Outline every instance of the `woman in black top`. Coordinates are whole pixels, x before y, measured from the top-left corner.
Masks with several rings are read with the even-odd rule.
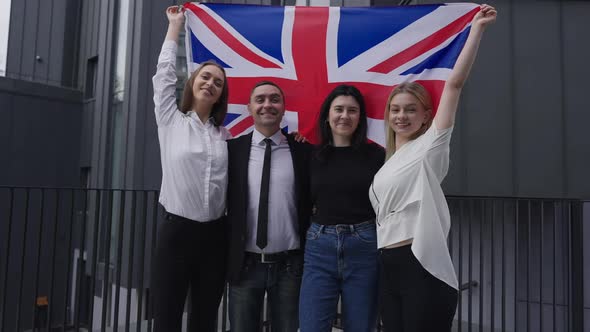
[[[344,331],[373,331],[376,321],[378,268],[375,217],[368,195],[368,190],[374,175],[383,164],[385,155],[384,150],[376,144],[367,142],[367,118],[364,100],[359,90],[353,86],[341,85],[334,89],[322,104],[318,121],[320,144],[316,147],[311,163],[311,196],[315,211],[306,238],[304,271],[300,296],[300,327],[302,332],[316,332],[331,331],[332,324],[336,317],[338,299],[341,295]]]

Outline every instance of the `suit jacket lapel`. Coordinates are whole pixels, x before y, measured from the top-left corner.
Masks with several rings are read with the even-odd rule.
[[[287,139],[291,153],[294,172],[295,192],[295,197],[297,201],[299,197],[300,187],[300,180],[301,172],[299,162],[300,158],[299,157],[299,149],[297,148],[297,144],[292,136],[288,135],[283,132]]]
[[[249,159],[251,148],[252,136],[252,132],[248,134],[246,134],[244,139],[240,141],[240,145],[238,150],[239,152],[239,156],[238,163],[242,165],[244,166],[240,169],[246,172],[241,175],[247,176],[248,174],[248,169]]]
[[[244,216],[246,216],[249,198],[248,182],[249,162],[249,157],[251,152],[252,132],[244,136],[244,139],[240,140],[240,145],[238,149],[239,154],[238,159],[239,170],[238,172],[243,180],[239,182],[242,183],[241,188],[238,188],[242,194],[244,206]]]

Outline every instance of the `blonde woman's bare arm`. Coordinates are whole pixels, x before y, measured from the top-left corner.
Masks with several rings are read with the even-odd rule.
[[[468,77],[476,57],[483,33],[488,25],[493,23],[496,19],[497,13],[494,7],[485,4],[480,6],[480,10],[473,18],[469,35],[465,44],[456,62],[453,70],[444,87],[438,109],[434,119],[434,124],[437,129],[445,129],[453,126],[460,96],[463,87]]]

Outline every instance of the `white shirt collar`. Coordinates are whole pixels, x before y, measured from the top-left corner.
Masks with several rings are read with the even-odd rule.
[[[198,115],[195,111],[192,110],[187,112],[187,116],[188,116],[199,122],[201,124],[205,126],[210,126],[214,125],[214,121],[213,117],[209,117],[207,121],[204,123],[202,123]]]
[[[286,138],[283,134],[281,130],[276,131],[270,138],[276,146],[280,145]],[[258,145],[260,145],[264,144],[263,141],[267,137],[255,129],[253,131],[252,142]]]

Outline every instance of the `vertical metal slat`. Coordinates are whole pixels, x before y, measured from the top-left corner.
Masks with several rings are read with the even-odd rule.
[[[24,226],[22,242],[22,252],[20,268],[20,272],[18,280],[19,285],[18,288],[18,294],[16,306],[16,312],[15,316],[16,320],[16,331],[20,331],[20,322],[21,310],[22,302],[21,304],[24,282],[24,276],[26,252],[26,247],[27,241],[26,241],[28,230],[28,222],[29,206],[30,192],[29,188],[25,188],[25,203]]]
[[[50,289],[48,299],[49,304],[48,309],[46,329],[50,331],[52,320],[53,298],[54,283],[55,269],[55,254],[57,242],[57,234],[59,221],[60,199],[60,190],[56,188],[56,194],[55,213],[54,218],[53,239],[52,244],[51,263],[50,268],[51,266],[50,283],[49,281]]]
[[[131,191],[132,199],[130,221],[130,235],[129,246],[128,267],[127,290],[126,306],[125,327],[125,331],[130,331],[131,293],[133,289],[132,284],[133,271],[134,259],[134,252],[135,226],[136,220],[135,220],[137,204],[136,197],[136,191]],[[142,291],[139,288],[138,291]],[[139,321],[136,323],[139,325]]]
[[[36,265],[34,274],[35,276],[35,281],[34,285],[35,289],[34,294],[33,313],[32,318],[31,327],[36,328],[35,324],[37,315],[37,300],[39,289],[39,273],[41,257],[42,239],[43,229],[44,203],[44,199],[45,189],[41,189],[40,206],[39,229],[39,233],[37,239],[37,246]]]

